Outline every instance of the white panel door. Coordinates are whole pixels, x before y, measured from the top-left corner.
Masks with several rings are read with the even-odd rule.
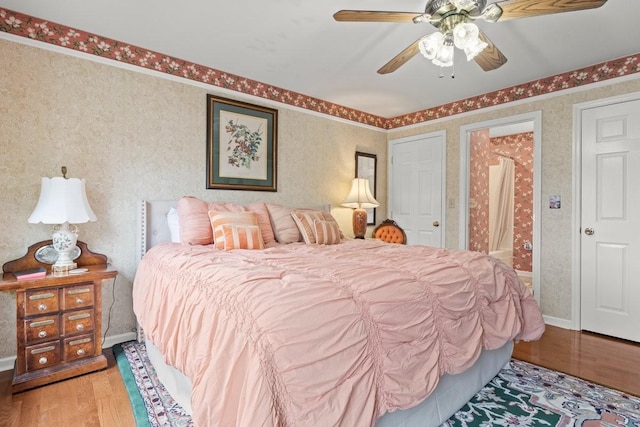
[[[581,269],[581,329],[640,342],[640,99],[584,110],[582,114],[582,168]]]
[[[443,182],[445,133],[433,134],[391,141],[390,194],[390,217],[398,223],[405,231],[407,235],[407,243],[413,245],[425,245],[437,247],[444,247],[443,232]]]

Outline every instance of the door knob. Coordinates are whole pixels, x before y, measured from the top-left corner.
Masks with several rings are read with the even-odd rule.
[[[434,221],[432,225],[434,226],[432,227],[439,227],[439,225],[440,225],[438,221]]]
[[[594,233],[594,229],[589,227],[585,229],[585,234],[588,235],[593,235]]]

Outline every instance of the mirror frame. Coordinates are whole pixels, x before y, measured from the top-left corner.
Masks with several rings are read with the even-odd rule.
[[[542,114],[540,110],[532,112],[460,126],[460,165],[459,188],[459,248],[468,250],[469,230],[469,208],[468,204],[469,198],[469,174],[470,146],[469,135],[473,131],[511,124],[526,122],[533,122],[534,130],[534,153],[533,202],[533,241],[532,264],[534,297],[540,305],[540,276],[541,272],[540,263],[541,230],[540,223],[541,214],[542,174]]]
[[[356,151],[355,154],[355,178],[365,178],[369,180],[370,188],[373,197],[376,198],[377,178],[377,155],[373,154]],[[371,208],[369,209],[365,209],[367,212],[367,225],[376,225],[376,208]],[[369,172],[373,169],[373,173]]]

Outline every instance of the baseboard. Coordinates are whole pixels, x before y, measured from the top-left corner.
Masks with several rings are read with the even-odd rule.
[[[12,357],[8,357],[0,359],[0,372],[11,370],[13,371],[16,358],[15,356],[10,356]]]
[[[103,343],[103,348],[109,348],[116,344],[117,344],[129,341],[136,340],[137,337],[136,332],[129,332],[121,334],[106,337]]]
[[[564,319],[545,315],[543,315],[543,318],[545,322],[545,324],[558,327],[565,329],[574,330],[573,325],[571,320]]]

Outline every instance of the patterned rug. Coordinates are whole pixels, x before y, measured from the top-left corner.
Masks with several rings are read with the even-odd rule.
[[[640,426],[640,399],[620,392],[587,382],[577,378],[520,361],[512,360],[509,364],[462,408],[444,423],[442,427],[480,427],[501,426],[562,427],[566,426],[587,427]],[[190,416],[174,401],[157,378],[154,368],[150,365],[144,344],[130,342],[112,347],[131,401],[137,427],[172,427],[193,426]]]

